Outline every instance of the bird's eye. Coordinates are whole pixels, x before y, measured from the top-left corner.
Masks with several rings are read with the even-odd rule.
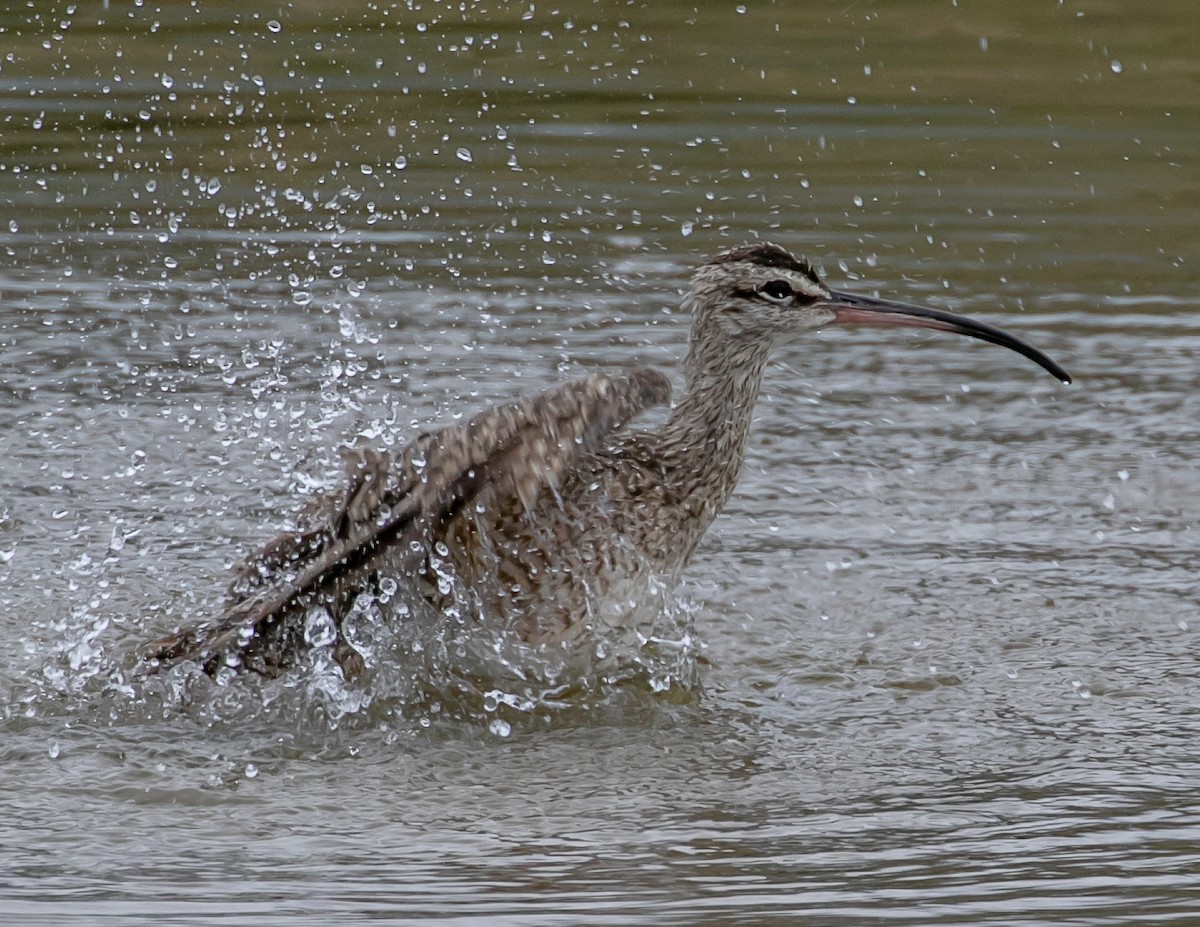
[[[781,302],[790,300],[795,295],[790,284],[786,280],[777,279],[765,283],[759,287],[758,292],[760,295],[772,301]]]

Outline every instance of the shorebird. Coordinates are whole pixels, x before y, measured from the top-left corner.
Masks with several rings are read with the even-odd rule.
[[[225,611],[209,623],[185,627],[143,649],[154,667],[195,659],[212,675],[225,667],[275,675],[313,643],[304,626],[313,609],[324,610],[335,632],[326,639],[347,676],[360,672],[364,661],[342,633],[342,619],[356,598],[386,582],[441,607],[451,594],[448,575],[470,594],[487,620],[501,622],[532,645],[569,640],[607,596],[649,577],[669,587],[676,584],[713,519],[721,512],[738,482],[753,411],[770,355],[781,342],[796,334],[839,323],[920,327],[961,334],[1015,350],[1068,384],[1070,375],[1043,352],[1003,330],[949,312],[831,290],[806,260],[765,242],[719,253],[697,268],[682,305],[693,314],[682,396],[657,431],[625,429],[643,410],[669,402],[671,385],[663,374],[642,367],[619,375],[594,374],[483,413],[440,431],[421,435],[397,456],[374,449],[344,450],[347,486],[315,501],[296,529],[272,540],[237,566]]]

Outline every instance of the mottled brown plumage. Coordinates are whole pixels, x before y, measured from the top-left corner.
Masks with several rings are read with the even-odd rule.
[[[711,522],[724,507],[738,480],[752,414],[771,350],[789,334],[837,322],[917,326],[957,332],[1015,349],[1068,383],[1067,373],[1040,351],[997,329],[944,312],[834,292],[825,287],[807,262],[774,245],[757,244],[721,253],[699,268],[683,304],[693,313],[684,392],[661,430],[627,431],[623,427],[646,408],[667,403],[671,391],[665,376],[642,368],[621,376],[592,375],[416,439],[397,459],[375,449],[346,450],[347,486],[311,505],[298,530],[278,536],[237,568],[226,611],[211,623],[185,628],[146,647],[145,655],[159,666],[194,659],[212,673],[223,665],[274,674],[305,648],[304,617],[314,606],[326,609],[337,629],[335,653],[348,675],[361,669],[361,658],[341,634],[341,622],[352,600],[386,576],[439,608],[450,596],[440,581],[448,571],[476,597],[485,620],[504,623],[531,644],[565,639],[598,616],[604,604],[615,601],[618,621],[629,597],[653,582],[674,586]]]

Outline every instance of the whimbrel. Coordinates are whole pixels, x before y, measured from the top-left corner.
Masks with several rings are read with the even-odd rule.
[[[668,586],[676,584],[708,527],[724,507],[738,481],[752,415],[770,353],[786,337],[834,323],[916,326],[966,335],[1015,350],[1068,384],[1069,374],[1043,352],[999,329],[952,313],[830,290],[808,262],[773,244],[753,244],[718,254],[698,268],[683,303],[693,316],[682,396],[658,431],[628,430],[623,427],[646,408],[668,403],[671,388],[664,375],[649,369],[588,376],[418,438],[397,456],[374,450],[345,451],[347,487],[317,500],[298,530],[278,536],[238,566],[224,613],[210,623],[187,627],[146,647],[145,656],[160,666],[191,658],[212,674],[224,666],[274,675],[306,648],[305,615],[324,608],[335,626],[335,654],[348,676],[362,668],[362,659],[340,632],[342,619],[357,596],[386,581],[435,604],[444,603],[447,571],[474,596],[486,618],[504,623],[531,644],[562,640],[587,621],[593,605],[622,584],[650,575]]]

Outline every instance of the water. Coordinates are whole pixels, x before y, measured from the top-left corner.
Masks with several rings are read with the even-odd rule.
[[[1197,615],[1197,241],[1196,70],[1189,4],[1161,3],[1130,18],[1101,4],[1029,2],[980,9],[968,4],[642,5],[286,6],[260,16],[236,4],[52,7],[0,13],[0,202],[5,203],[0,271],[0,726],[0,890],[10,922],[301,924],[363,920],[442,924],[885,923],[1194,924],[1200,904]],[[409,706],[396,690],[346,687],[319,665],[281,682],[148,694],[119,685],[134,644],[216,604],[230,562],[284,521],[298,498],[336,480],[339,439],[401,444],[420,428],[586,370],[649,362],[675,374],[687,326],[675,295],[697,259],[758,235],[809,253],[833,284],[957,309],[1008,327],[1048,350],[1077,377],[1067,388],[1012,354],[944,335],[842,330],[797,342],[772,365],[739,495],[704,543],[674,608],[699,639],[687,660],[697,685],[612,685],[501,719],[448,696]]]

